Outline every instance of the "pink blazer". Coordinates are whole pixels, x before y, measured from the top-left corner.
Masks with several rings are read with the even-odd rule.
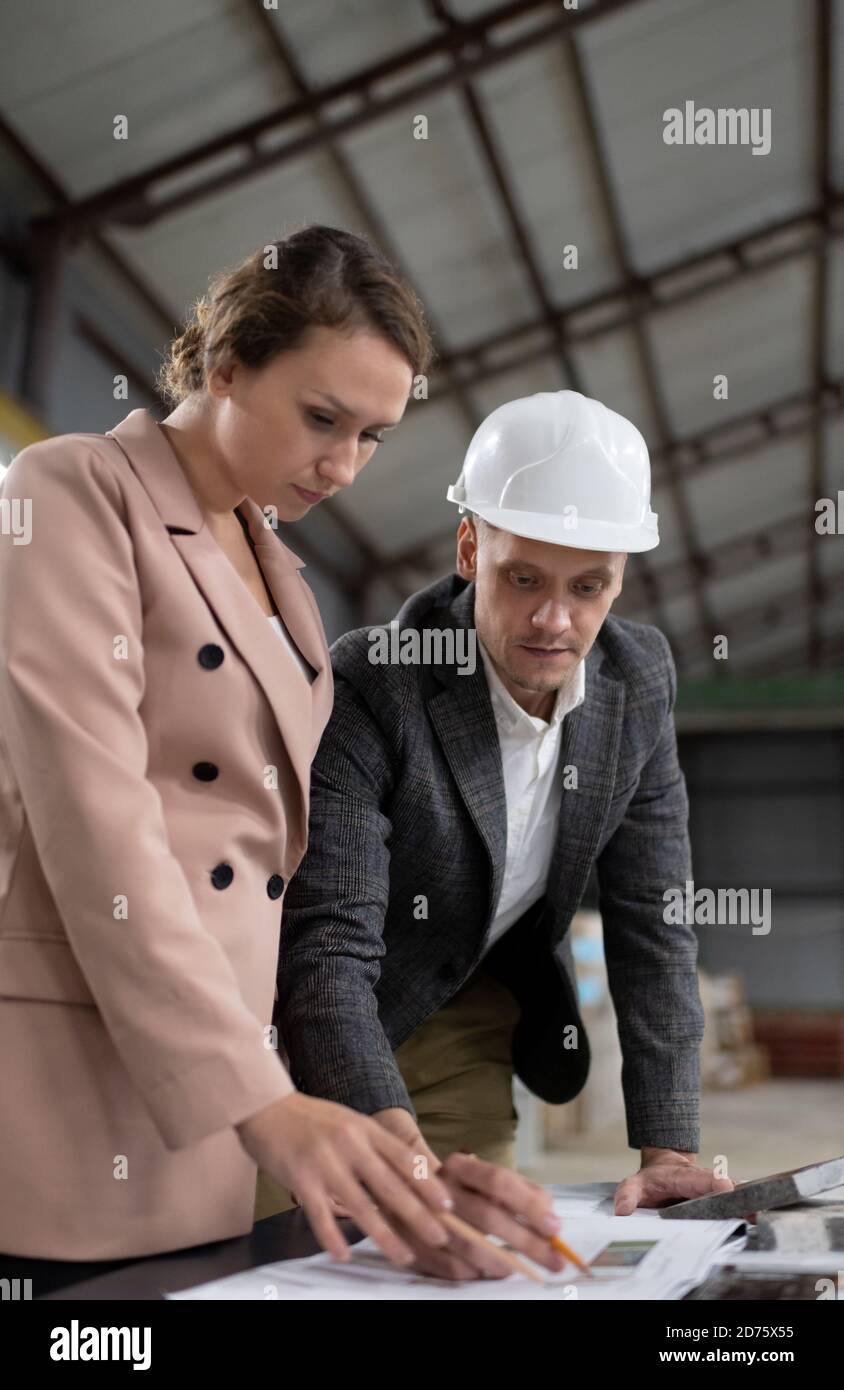
[[[204,523],[199,504],[164,435],[146,410],[136,409],[107,434],[70,434],[34,444],[17,455],[0,487],[0,499],[20,499],[20,531],[31,503],[31,536],[16,544],[13,507],[0,504],[0,1013],[0,1253],[85,1260],[138,1256],[237,1235],[251,1230],[256,1172],[232,1126],[294,1089],[270,1032],[284,891],[306,848],[310,764],[332,707],[333,681],[323,627],[299,558],[278,540],[255,500],[242,503],[261,568],[293,639],[318,674],[311,687]]]

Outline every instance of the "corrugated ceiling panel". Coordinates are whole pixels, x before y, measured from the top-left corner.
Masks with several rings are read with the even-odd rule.
[[[834,187],[840,188],[844,187],[844,7],[839,3],[832,5],[832,18],[833,34],[832,51],[833,57],[831,90],[832,108],[832,137],[831,148],[832,182]]]
[[[419,43],[439,31],[439,26],[418,0],[398,4],[394,0],[289,0],[278,0],[278,9],[269,11],[270,17],[296,52],[297,58],[311,85],[322,86],[343,78],[355,71],[369,67],[405,48]]]
[[[479,419],[483,419],[504,403],[541,392],[553,392],[564,388],[564,384],[559,364],[546,356],[514,372],[501,373],[470,392],[471,400],[477,411]],[[467,447],[470,440],[467,433]]]
[[[13,125],[75,198],[152,166],[226,129],[265,112],[289,97],[291,91],[252,18],[226,0],[181,0],[177,7],[165,0],[116,6],[108,0],[86,0],[82,5],[56,4],[54,0],[13,0],[19,7],[14,44],[0,45],[0,83],[4,110]],[[113,139],[113,120],[118,114],[128,117],[128,140]],[[3,18],[4,30],[11,29],[8,13]]]
[[[583,29],[583,39],[614,176],[638,268],[648,270],[813,202],[813,6],[796,0],[709,0],[649,0]],[[669,145],[664,142],[664,112],[671,107],[684,111],[686,100],[698,108],[771,108],[771,148],[768,154],[754,155],[749,145]]]
[[[691,305],[680,305],[650,318],[649,332],[659,367],[666,401],[675,435],[681,437],[808,389],[809,383],[809,334],[813,265],[809,257],[787,262],[713,292]],[[713,378],[726,374],[728,399],[714,399]]]
[[[645,559],[655,570],[683,557],[686,553],[676,509],[671,494],[666,486],[661,485],[652,488],[651,503],[652,510],[658,515],[659,545],[654,550],[645,553]]]
[[[728,636],[730,619],[739,616],[744,610],[770,601],[773,607],[781,602],[800,602],[805,598],[807,567],[805,547],[801,551],[767,562],[759,562],[740,576],[733,576],[706,583],[706,593],[712,605],[717,622],[727,624]]]
[[[463,346],[533,315],[535,309],[529,287],[518,263],[514,260],[504,221],[454,93],[429,97],[416,112],[410,110],[378,121],[343,142],[366,184],[376,191],[375,204],[401,248],[402,257],[419,290],[440,323],[450,348]],[[427,117],[428,139],[414,139],[414,114]]]
[[[824,477],[825,495],[834,495],[837,489],[844,489],[844,416],[840,415],[826,423],[824,435],[824,446],[825,462]]]
[[[584,134],[562,41],[548,43],[492,70],[477,82],[486,114],[493,125],[518,206],[528,230],[550,300],[563,307],[608,287],[618,275],[592,165],[587,155]],[[569,244],[577,248],[577,268],[564,266],[564,250]]]
[[[356,211],[334,174],[328,154],[323,151],[311,153],[243,185],[235,192],[227,191],[197,202],[143,230],[110,229],[109,236],[156,287],[158,293],[180,313],[205,288],[210,274],[226,265],[232,265],[254,250],[307,223],[320,221],[361,232]]]
[[[699,626],[698,610],[694,595],[688,588],[674,597],[667,596],[663,604],[663,608],[670,633],[675,635],[681,642],[687,633],[698,631]]]
[[[842,602],[842,595],[844,588],[838,596],[825,607],[822,611],[820,626],[823,634],[831,636],[844,634],[844,602]],[[839,578],[844,580],[844,573],[839,568]]]
[[[844,591],[844,576],[841,572],[844,565],[844,416],[826,423],[824,434],[824,489],[821,495],[831,500],[835,506],[837,523],[841,533],[816,535],[815,539],[821,576],[831,583],[834,577],[835,586]],[[815,512],[814,517],[816,521],[819,514]],[[839,500],[839,490],[843,494]]]
[[[784,440],[744,459],[706,467],[693,475],[686,484],[686,492],[694,511],[696,527],[704,549],[737,536],[761,530],[784,517],[793,515],[802,508],[808,508],[808,452],[805,438]]]
[[[653,449],[659,442],[656,423],[643,387],[642,369],[633,330],[627,327],[583,342],[572,349],[572,356],[582,372],[586,393],[600,400],[610,408],[630,419],[643,434],[649,447]]]
[[[844,378],[844,237],[840,236],[830,240],[828,254],[827,307],[828,316],[826,352],[826,363],[828,374],[833,378]]]

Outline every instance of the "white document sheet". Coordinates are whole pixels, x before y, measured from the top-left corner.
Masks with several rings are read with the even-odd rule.
[[[733,1251],[743,1244],[742,1221],[666,1221],[643,1208],[624,1218],[599,1211],[608,1202],[611,1213],[614,1184],[591,1184],[579,1189],[553,1188],[556,1211],[564,1218],[560,1236],[589,1264],[595,1277],[591,1279],[570,1263],[558,1276],[531,1264],[546,1282],[543,1287],[517,1273],[501,1280],[448,1281],[393,1268],[369,1238],[352,1247],[352,1260],[345,1265],[322,1253],[307,1258],[268,1264],[167,1296],[173,1299],[271,1301],[428,1300],[477,1301],[678,1299],[704,1280],[725,1241]]]

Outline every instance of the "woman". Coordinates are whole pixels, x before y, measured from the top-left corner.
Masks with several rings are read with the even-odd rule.
[[[0,976],[0,1252],[58,1260],[124,1259],[243,1234],[251,1229],[257,1165],[297,1196],[321,1245],[341,1259],[350,1253],[333,1216],[339,1202],[395,1263],[410,1263],[415,1243],[444,1246],[449,1235],[435,1213],[454,1203],[446,1181],[420,1178],[411,1149],[368,1117],[297,1092],[279,1056],[270,1024],[284,889],[306,848],[309,764],[331,709],[332,680],[324,633],[298,558],[273,534],[274,521],[293,522],[353,480],[403,414],[414,376],[429,366],[430,344],[418,302],[374,248],[349,233],[317,226],[297,232],[215,277],[163,366],[160,384],[176,406],[161,425],[137,409],[104,435],[72,434],[37,443],[17,455],[0,490],[32,517],[30,535],[0,538]]]

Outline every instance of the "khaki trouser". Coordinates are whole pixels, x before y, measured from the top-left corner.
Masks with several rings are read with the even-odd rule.
[[[420,1130],[431,1149],[441,1160],[458,1149],[469,1150],[481,1158],[510,1167],[515,1167],[515,1134],[517,1117],[512,1098],[512,1034],[521,1012],[509,989],[482,972],[476,972],[468,984],[394,1052],[417,1115]],[[289,1192],[259,1170],[256,1193],[255,1221],[295,1206]]]

